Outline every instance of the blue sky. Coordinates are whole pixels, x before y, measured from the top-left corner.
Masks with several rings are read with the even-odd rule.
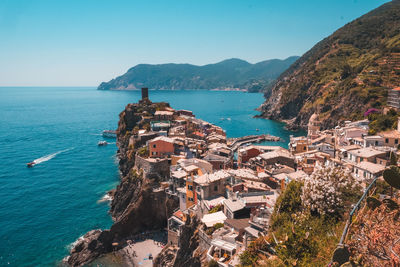
[[[302,55],[317,42],[326,37],[345,24],[388,1],[382,0],[246,0],[143,0],[139,1],[67,0],[0,0],[0,86],[96,86],[101,82],[122,74],[131,67],[140,63],[190,63],[200,65],[216,62],[233,57],[243,59],[252,63],[273,58],[285,58],[292,55]]]

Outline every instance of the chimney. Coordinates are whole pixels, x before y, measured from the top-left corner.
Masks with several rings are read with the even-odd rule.
[[[142,88],[141,87],[142,96],[142,100],[148,99],[149,98],[148,95],[148,88],[146,87]]]

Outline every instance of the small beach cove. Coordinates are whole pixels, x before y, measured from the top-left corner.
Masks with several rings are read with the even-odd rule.
[[[159,254],[166,244],[167,240],[167,231],[152,231],[150,232],[145,232],[128,238],[125,241],[127,244],[117,251],[106,255],[92,262],[89,266],[93,267],[102,266],[121,266],[121,264],[125,266],[134,266],[149,267],[153,266],[153,259]]]

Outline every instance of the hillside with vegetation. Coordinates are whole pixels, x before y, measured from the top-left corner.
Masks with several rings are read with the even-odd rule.
[[[299,58],[294,56],[283,60],[277,59],[268,60],[253,64],[243,60],[237,59],[228,59],[215,64],[210,64],[202,66],[198,66],[189,64],[162,64],[156,65],[144,64],[140,64],[130,69],[124,74],[108,82],[101,83],[98,88],[100,90],[132,90],[147,87],[151,89],[243,89],[252,92],[262,91],[267,85],[271,83],[294,62]]]
[[[261,236],[249,245],[245,252],[240,257],[242,266],[326,266],[331,260],[332,254],[339,240],[345,224],[345,219],[352,204],[356,202],[361,195],[361,187],[349,173],[339,168],[319,168],[309,177],[302,181],[292,181],[277,199],[271,219],[268,236]]]
[[[387,89],[400,86],[400,1],[396,0],[385,4],[361,17],[349,23],[318,43],[300,58],[267,89],[265,95],[266,101],[260,108],[263,117],[285,121],[288,123],[289,128],[305,128],[312,113],[318,113],[324,128],[336,126],[338,121],[350,119],[361,119],[364,113],[370,108],[380,109],[386,105]]]

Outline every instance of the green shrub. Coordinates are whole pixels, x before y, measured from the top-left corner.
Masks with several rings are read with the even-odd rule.
[[[258,259],[258,255],[247,250],[246,250],[239,256],[241,264],[244,266],[254,266],[256,262]]]
[[[137,150],[139,151],[137,152],[139,156],[143,157],[147,157],[149,156],[149,152],[147,146],[145,146],[143,147]]]
[[[368,115],[368,118],[370,122],[369,125],[369,134],[373,135],[381,131],[389,130],[394,129],[397,127],[397,121],[398,115],[396,111],[392,109],[386,114],[382,114],[374,113]]]
[[[215,206],[209,211],[209,215],[211,213],[214,213],[222,210],[222,205],[220,204]]]
[[[215,230],[223,227],[225,225],[222,223],[218,223],[214,224],[213,228],[215,229]]]
[[[212,260],[208,262],[208,267],[219,267],[219,264],[214,260]]]

